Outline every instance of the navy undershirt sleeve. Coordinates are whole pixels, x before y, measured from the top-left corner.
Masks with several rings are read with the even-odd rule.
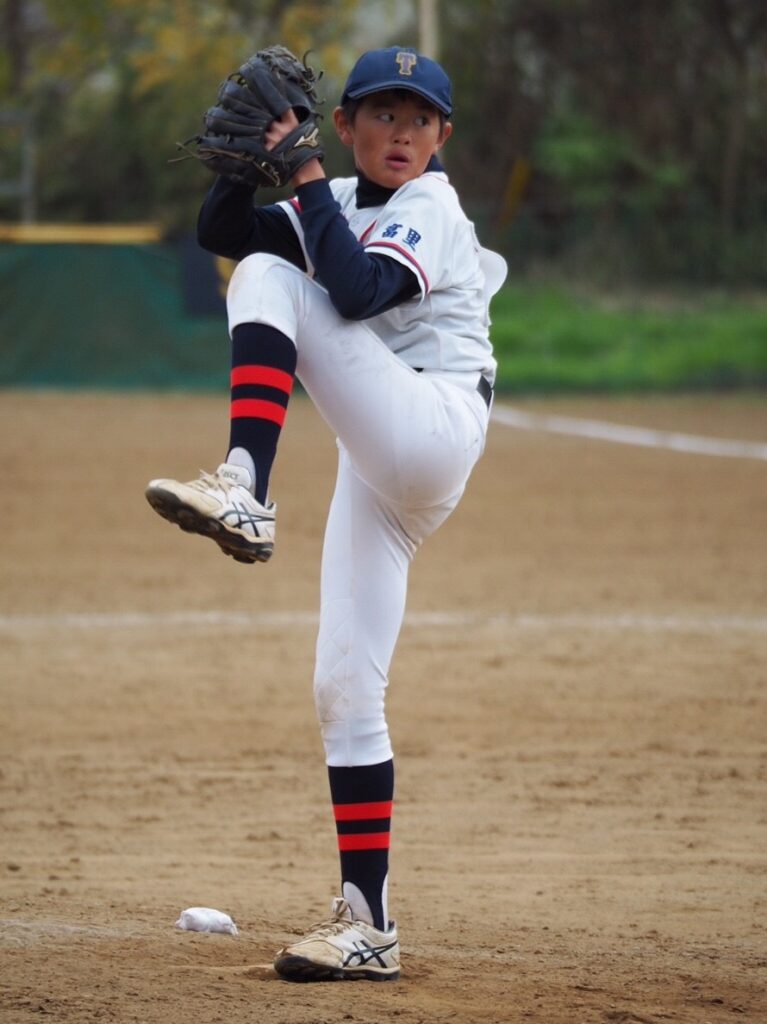
[[[419,294],[420,289],[415,273],[397,261],[384,255],[368,253],[351,232],[326,179],[299,186],[296,192],[301,206],[300,218],[305,237],[305,244],[319,280],[328,291],[332,303],[343,318],[360,320],[375,316]],[[218,177],[208,193],[198,216],[197,237],[201,247],[218,255],[239,261],[254,252],[267,252],[284,258],[302,270],[308,269],[299,240],[286,212],[277,205],[254,207],[252,189]]]
[[[296,192],[300,205],[300,217],[307,252],[314,266],[319,280],[327,290],[334,306],[343,318],[359,320],[375,316],[419,294],[420,288],[415,273],[397,261],[384,255],[368,253],[351,231],[339,205],[334,198],[327,179],[320,179],[298,187]]]
[[[197,239],[201,247],[218,255],[239,261],[254,252],[267,252],[283,258],[305,271],[306,264],[299,240],[287,214],[275,204],[257,208],[253,202],[254,189],[218,177],[208,193],[198,216]]]

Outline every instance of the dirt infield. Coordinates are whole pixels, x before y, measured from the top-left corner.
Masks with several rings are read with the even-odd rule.
[[[256,1022],[260,1024],[537,1022],[552,1024],[767,1022],[767,462],[677,454],[496,426],[461,508],[421,552],[413,568],[408,617],[392,672],[390,718],[398,765],[391,896],[403,943],[403,979],[391,985],[293,985],[277,980],[268,966],[277,947],[324,915],[338,884],[334,832],[310,690],[321,534],[334,474],[334,439],[304,399],[293,402],[272,484],[280,511],[277,553],[267,566],[237,566],[208,541],[183,535],[153,514],[142,497],[146,480],[155,475],[193,476],[219,462],[227,428],[224,397],[0,394],[0,447],[4,484],[0,604],[2,739],[0,760],[0,1020],[5,1024],[39,1021]],[[529,402],[524,407],[721,437],[767,441],[766,398]],[[195,904],[232,913],[240,936],[194,935],[173,929],[180,910]]]

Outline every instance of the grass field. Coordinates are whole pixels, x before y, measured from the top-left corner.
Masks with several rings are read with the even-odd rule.
[[[597,294],[555,284],[507,285],[494,301],[492,336],[499,364],[498,389],[517,393],[667,391],[757,388],[767,385],[767,300],[697,292],[670,296]]]

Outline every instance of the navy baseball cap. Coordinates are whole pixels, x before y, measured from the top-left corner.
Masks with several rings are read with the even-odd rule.
[[[452,111],[452,93],[450,79],[441,66],[435,61],[418,53],[410,48],[394,46],[386,48],[368,51],[360,57],[353,68],[345,85],[341,100],[342,105],[348,100],[358,99],[373,93],[391,89],[406,89],[414,92],[425,98],[448,117]]]

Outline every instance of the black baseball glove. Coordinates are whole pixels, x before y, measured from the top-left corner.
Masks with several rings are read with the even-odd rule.
[[[261,185],[280,187],[286,184],[301,166],[313,158],[323,159],[324,155],[318,127],[318,101],[315,86],[320,76],[283,46],[275,45],[259,51],[221,84],[216,102],[204,115],[204,132],[179,146],[215,173],[236,182],[254,187]],[[300,124],[272,149],[267,149],[265,135],[271,123],[292,107]]]

